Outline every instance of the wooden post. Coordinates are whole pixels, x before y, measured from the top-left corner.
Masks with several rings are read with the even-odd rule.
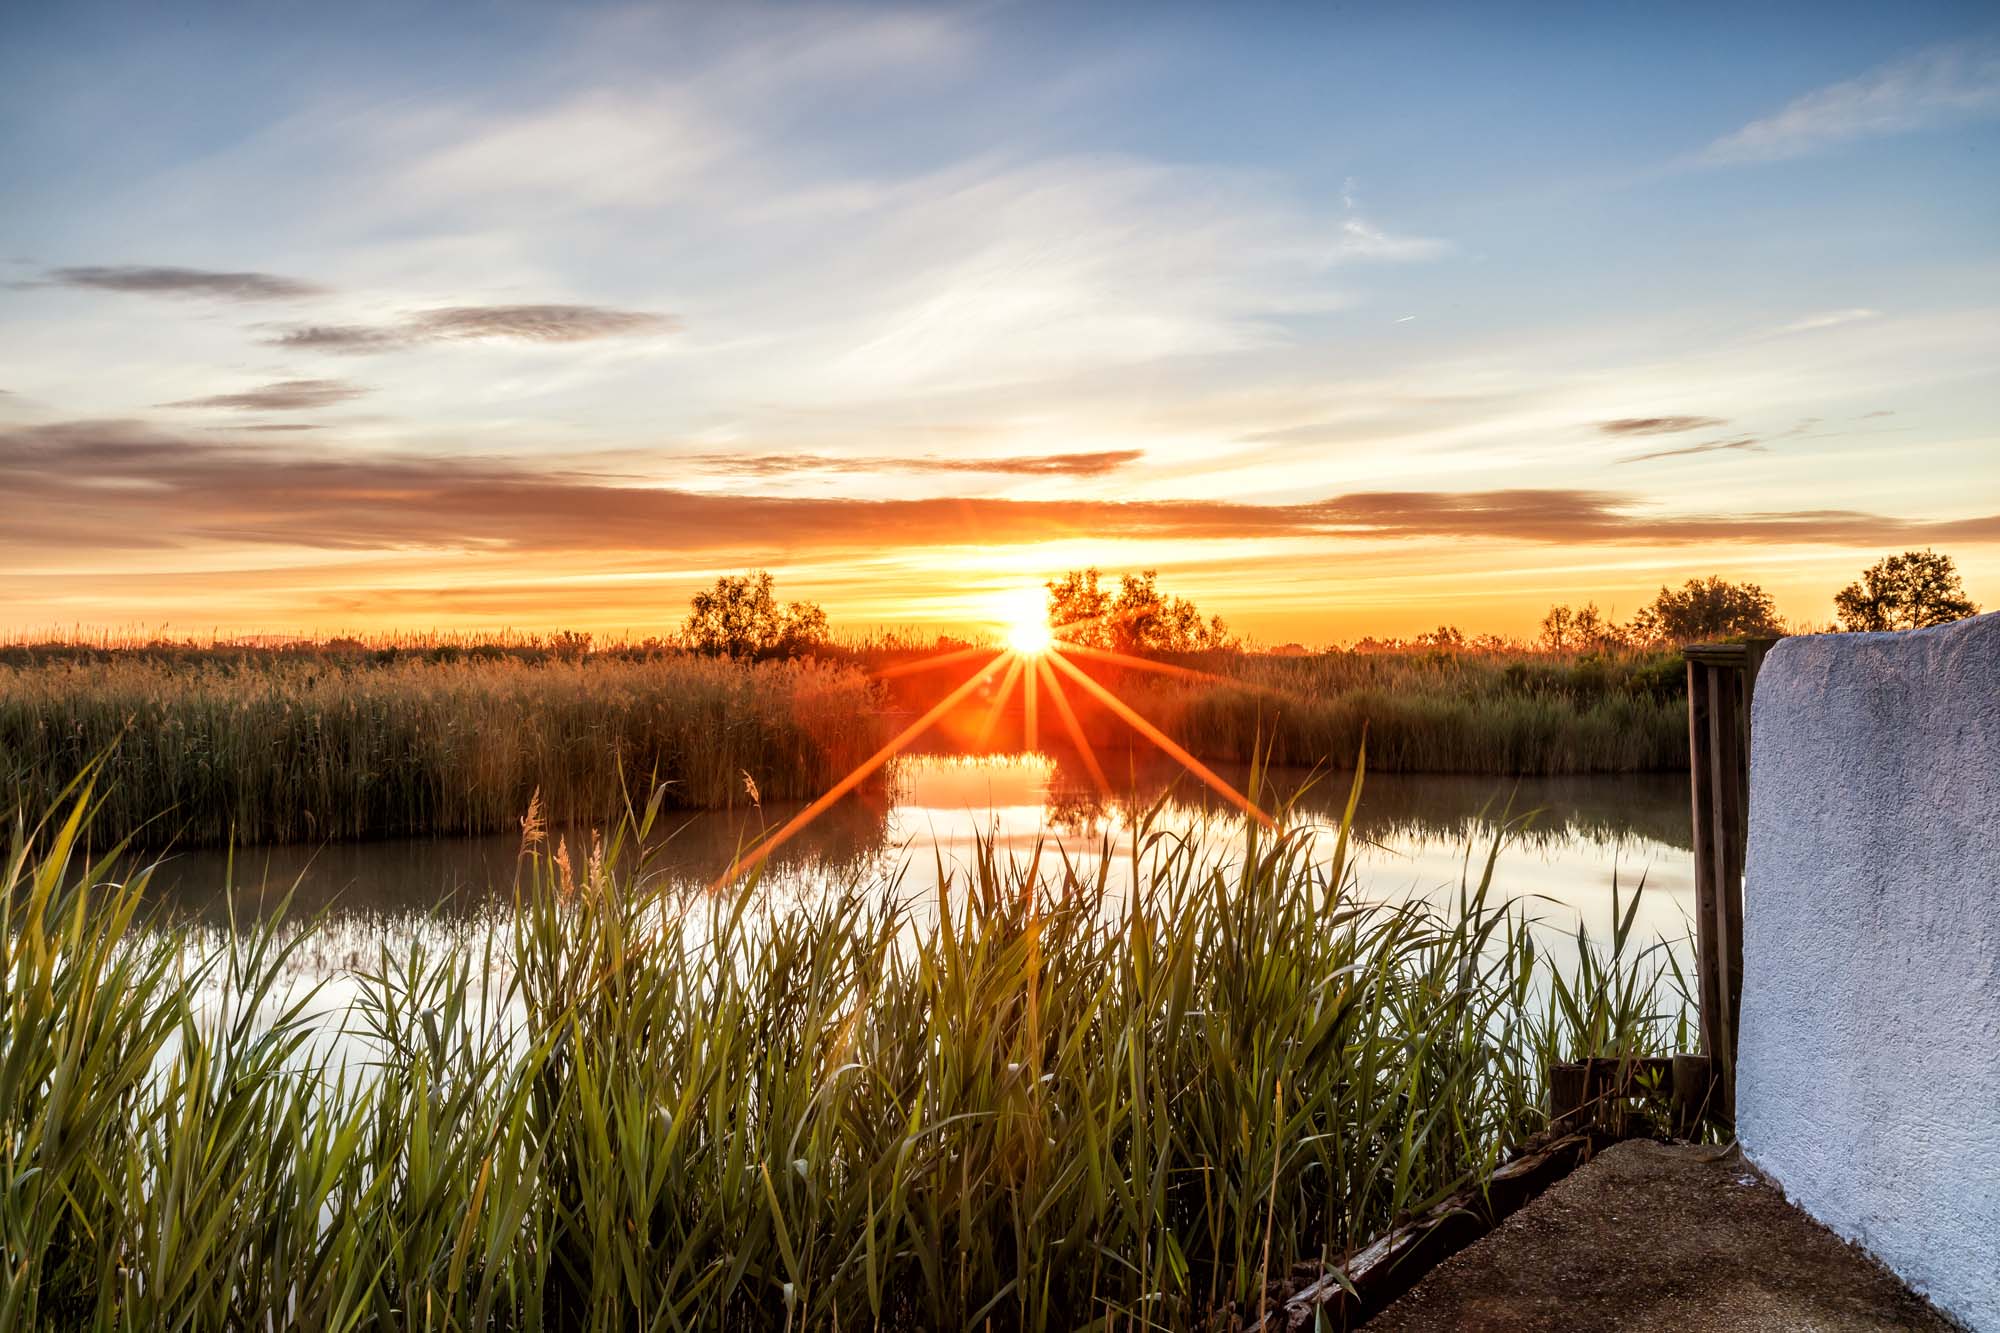
[[[1714,1080],[1710,1114],[1725,1125],[1733,1123],[1735,1054],[1742,986],[1743,880],[1747,835],[1751,703],[1756,673],[1773,639],[1743,643],[1692,645],[1687,648],[1690,756],[1696,899],[1697,963],[1702,1053],[1710,1057]]]
[[[1710,1058],[1700,1055],[1675,1054],[1671,1063],[1671,1096],[1674,1132],[1682,1137],[1691,1137],[1703,1120],[1707,1118],[1713,1086]]]
[[[1587,1063],[1553,1063],[1549,1070],[1550,1112],[1551,1127],[1560,1130],[1573,1129],[1581,1122],[1587,1096]]]

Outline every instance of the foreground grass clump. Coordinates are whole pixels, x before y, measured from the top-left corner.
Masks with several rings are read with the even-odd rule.
[[[714,808],[745,800],[745,775],[771,800],[815,796],[880,743],[874,693],[859,672],[806,662],[749,664],[684,655],[539,661],[263,655],[236,660],[116,654],[95,661],[66,659],[0,668],[0,803],[40,809],[96,757],[111,753],[98,834],[182,845],[502,831],[512,827],[537,790],[555,819],[605,822],[624,806],[624,774],[650,775],[677,808]]]
[[[611,846],[525,858],[512,925],[487,942],[380,960],[345,1019],[357,1059],[335,1063],[303,997],[283,995],[279,977],[312,928],[258,927],[226,940],[138,923],[145,880],[80,860],[81,810],[59,829],[16,836],[7,866],[0,1036],[0,1327],[434,1329],[1206,1327],[1255,1312],[1261,1291],[1300,1260],[1336,1262],[1396,1219],[1491,1171],[1505,1146],[1542,1125],[1542,1070],[1549,1057],[1656,1052],[1673,1033],[1653,1001],[1663,979],[1628,942],[1631,919],[1580,969],[1556,979],[1519,920],[1469,885],[1458,914],[1357,903],[1336,845],[1250,834],[1240,868],[1146,833],[1128,850],[1140,889],[1121,902],[1102,873],[984,856],[936,897],[909,903],[891,883],[783,903],[755,890],[663,904]]]
[[[1433,651],[1390,653],[1337,652],[1291,657],[1236,653],[1200,654],[1177,660],[1230,682],[1170,680],[1128,672],[1123,687],[1132,702],[1198,755],[1247,761],[1265,749],[1277,763],[1315,765],[1353,754],[1365,738],[1372,766],[1383,771],[1535,775],[1686,770],[1687,762],[1685,668],[1678,655],[1598,656]]]

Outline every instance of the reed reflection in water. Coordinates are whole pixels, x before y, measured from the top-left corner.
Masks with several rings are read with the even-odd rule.
[[[1693,898],[1687,781],[1683,774],[1503,779],[1482,776],[1379,774],[1368,776],[1353,827],[1356,884],[1363,896],[1393,900],[1420,895],[1449,908],[1467,878],[1476,883],[1495,836],[1506,837],[1492,877],[1495,897],[1520,899],[1560,953],[1580,920],[1599,939],[1609,936],[1613,878],[1626,891],[1644,880],[1637,936],[1680,942],[1689,933]],[[1117,790],[1107,797],[1075,766],[1041,755],[964,757],[918,755],[897,760],[886,784],[841,802],[773,856],[759,890],[780,897],[810,897],[836,883],[879,882],[918,897],[934,892],[940,875],[968,865],[983,838],[1003,854],[1025,858],[1036,847],[1095,869],[1110,849],[1105,871],[1117,891],[1130,880],[1132,835],[1139,825],[1195,840],[1222,862],[1242,843],[1242,820],[1200,784],[1162,763],[1108,763]],[[340,1008],[348,977],[382,958],[486,933],[508,920],[521,849],[519,835],[260,848],[170,855],[154,883],[172,913],[226,935],[232,921],[267,912],[289,894],[291,920],[320,919],[292,963],[300,981],[326,982],[325,1005]],[[668,816],[644,859],[651,886],[670,898],[703,891],[740,851],[800,807],[772,802],[760,808]],[[1264,804],[1331,841],[1347,802],[1350,774],[1275,770],[1260,776]],[[556,831],[579,862],[590,853],[591,830]],[[1230,782],[1247,788],[1253,775],[1241,767],[1220,770]]]

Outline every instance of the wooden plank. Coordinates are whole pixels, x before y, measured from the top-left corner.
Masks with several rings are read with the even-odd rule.
[[[1250,1325],[1261,1333],[1284,1333],[1321,1328],[1352,1329],[1407,1291],[1439,1263],[1474,1242],[1612,1141],[1601,1135],[1575,1134],[1540,1140],[1525,1146],[1520,1156],[1496,1169],[1483,1190],[1461,1191],[1353,1255],[1345,1265],[1288,1296],[1259,1323]]]
[[[1769,640],[1762,641],[1695,644],[1687,645],[1684,650],[1685,660],[1711,665],[1740,668],[1745,665],[1754,643],[1768,645]]]
[[[1694,1055],[1670,1057],[1600,1057],[1578,1062],[1555,1062],[1548,1067],[1552,1132],[1604,1131],[1617,1135],[1627,1132],[1627,1102],[1636,1099],[1671,1100],[1684,1062],[1691,1062],[1690,1069],[1708,1069],[1708,1057]],[[1697,1100],[1706,1103],[1706,1092],[1697,1092]]]

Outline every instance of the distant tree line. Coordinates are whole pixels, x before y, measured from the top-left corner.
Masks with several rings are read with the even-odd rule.
[[[1566,605],[1553,606],[1541,624],[1541,645],[1551,651],[1602,651],[1617,648],[1646,648],[1737,637],[1773,636],[1782,632],[1772,597],[1755,583],[1733,583],[1717,576],[1689,580],[1678,591],[1662,585],[1654,600],[1621,626],[1591,603],[1574,609]]]
[[[1537,646],[1549,652],[1582,653],[1668,649],[1696,642],[1779,635],[1785,632],[1772,597],[1757,584],[1711,576],[1689,580],[1677,589],[1665,586],[1627,622],[1619,623],[1592,603],[1552,606],[1542,621]],[[1203,614],[1191,599],[1161,591],[1154,569],[1120,575],[1114,592],[1098,567],[1088,567],[1047,582],[1049,624],[1063,640],[1085,646],[1139,654],[1191,653],[1241,647],[1220,616]],[[806,601],[779,602],[770,573],[759,570],[722,577],[693,597],[677,645],[690,652],[751,658],[790,657],[820,651],[829,645],[828,617],[818,604]],[[1978,613],[1950,557],[1927,549],[1885,556],[1835,596],[1840,628],[1849,631],[1905,630],[1942,624]],[[1508,651],[1522,646],[1492,635],[1468,636],[1454,626],[1444,625],[1408,640],[1363,640],[1357,651],[1427,649],[1447,653]],[[547,643],[554,655],[576,659],[592,650],[589,634],[563,634]]]
[[[1588,603],[1577,609],[1562,604],[1551,608],[1541,625],[1541,646],[1552,651],[1600,651],[1618,648],[1674,647],[1696,642],[1780,635],[1784,632],[1771,597],[1755,583],[1735,583],[1715,576],[1689,580],[1679,591],[1662,586],[1654,600],[1622,626]],[[1977,613],[1949,556],[1926,549],[1884,557],[1835,596],[1839,628],[1851,632],[1917,629],[1952,622]]]

